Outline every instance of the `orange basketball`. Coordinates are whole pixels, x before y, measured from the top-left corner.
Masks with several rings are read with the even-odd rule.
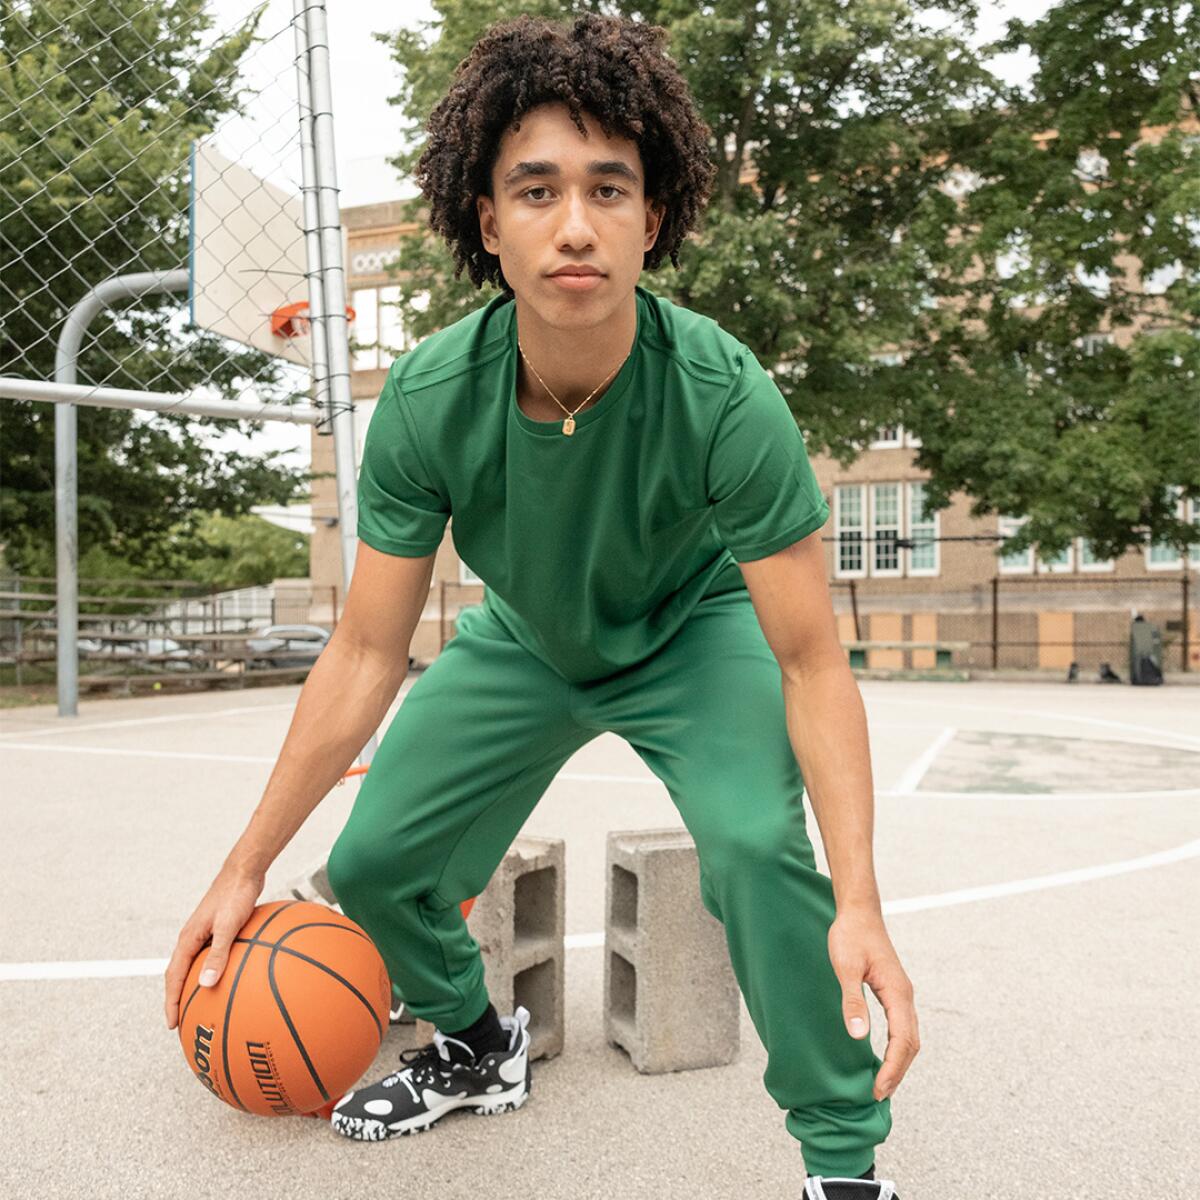
[[[199,987],[198,978],[208,952],[205,948],[192,963],[181,996],[179,1035],[189,1067],[209,1091],[236,1109],[265,1116],[303,1114],[337,1101],[369,1067],[388,1027],[391,986],[383,960],[372,941],[356,923],[328,906],[304,901],[276,901],[258,905],[232,945],[225,970],[215,987]]]

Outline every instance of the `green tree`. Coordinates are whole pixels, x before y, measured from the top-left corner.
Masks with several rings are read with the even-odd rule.
[[[669,263],[643,277],[653,289],[720,321],[770,368],[814,449],[848,465],[880,426],[901,421],[923,440],[917,464],[931,472],[930,505],[943,508],[956,490],[972,496],[975,515],[1006,511],[1031,517],[1020,536],[1054,550],[1075,533],[1091,537],[1102,556],[1140,542],[1142,527],[1164,541],[1195,536],[1176,521],[1163,491],[1172,482],[1197,495],[1197,218],[1200,207],[1194,152],[1175,125],[1195,87],[1197,10],[1184,4],[1126,5],[1067,0],[1037,23],[1014,22],[997,45],[973,51],[975,0],[924,6],[900,0],[720,0],[701,6],[666,0],[646,6],[592,3],[583,7],[652,21],[671,30],[670,49],[711,128],[719,178],[703,230],[683,248],[678,272]],[[408,174],[420,156],[422,124],[475,39],[492,23],[527,10],[562,19],[579,10],[550,0],[535,6],[435,0],[436,18],[423,26],[375,35],[390,46],[402,80],[394,98],[412,143],[392,161]],[[486,301],[464,277],[454,281],[451,254],[427,229],[419,196],[405,214],[425,232],[404,239],[394,268],[407,323],[419,339]],[[1134,252],[1147,271],[1178,262],[1181,276],[1154,303],[1167,311],[1162,331],[1141,333],[1130,348],[1091,355],[1076,343],[1105,320],[1121,324],[1145,301],[1117,291],[1101,298],[1081,280]],[[1008,87],[984,65],[991,52],[1029,45],[1039,66],[1029,89]],[[1110,167],[1097,196],[1095,172],[1080,172],[1080,155],[1102,146]],[[1141,138],[1147,124],[1168,127],[1161,141]],[[1012,270],[1011,250],[1028,251],[1030,265]],[[979,181],[963,195],[962,178]]]
[[[973,496],[975,511],[1023,514],[1030,518],[1010,549],[1036,543],[1049,554],[1062,551],[1075,533],[1089,537],[1101,559],[1142,543],[1141,529],[1182,548],[1200,540],[1200,529],[1181,522],[1170,489],[1200,499],[1200,121],[1200,13],[1194,5],[1158,2],[1136,6],[1066,0],[1032,23],[1013,19],[993,49],[1009,53],[1027,46],[1036,64],[1030,84],[1009,96],[1004,126],[961,159],[971,179],[955,229],[960,238],[952,283],[957,303],[942,307],[895,377],[901,419],[918,429],[924,443],[917,461],[932,472],[931,500],[941,505],[955,489]],[[1092,341],[1100,330],[1134,332],[1127,344]]]
[[[176,269],[188,261],[188,156],[191,143],[246,103],[238,65],[258,42],[262,5],[228,35],[213,37],[205,0],[113,0],[101,6],[69,0],[0,1],[0,374],[52,380],[55,344],[64,316],[91,286],[115,274],[136,270]],[[94,545],[135,572],[162,573],[176,551],[170,540],[192,538],[205,512],[243,513],[259,503],[286,503],[307,490],[308,474],[281,464],[282,452],[250,455],[211,448],[207,434],[230,423],[209,418],[80,406],[78,413],[79,538],[81,557]],[[178,297],[156,296],[98,315],[79,363],[79,382],[146,390],[188,391],[200,385],[219,395],[234,397],[251,383],[261,399],[285,403],[307,398],[291,394],[276,359],[202,332],[177,329]],[[54,542],[54,411],[45,403],[0,400],[0,533],[8,566],[28,572]],[[256,422],[238,421],[241,431],[253,432]]]

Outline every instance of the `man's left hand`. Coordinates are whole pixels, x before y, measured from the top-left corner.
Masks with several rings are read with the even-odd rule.
[[[869,1036],[869,1014],[861,988],[865,981],[884,1008],[888,1029],[887,1047],[882,1066],[875,1080],[874,1094],[876,1101],[891,1097],[921,1047],[912,985],[900,962],[878,910],[852,910],[839,911],[829,931],[828,944],[831,963],[842,987],[844,1020],[852,1037],[863,1038]]]

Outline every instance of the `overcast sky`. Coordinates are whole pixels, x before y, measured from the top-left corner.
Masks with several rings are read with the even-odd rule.
[[[432,5],[422,0],[402,0],[384,7],[350,0],[332,0],[327,4],[334,117],[334,136],[341,205],[345,207],[413,194],[411,185],[399,179],[383,159],[401,149],[400,118],[387,99],[398,91],[398,74],[386,47],[374,40],[371,33],[417,26],[436,17]],[[256,51],[251,64],[254,84],[263,88],[263,98],[250,122],[222,131],[232,151],[240,150],[252,168],[269,175],[266,164],[274,163],[281,181],[298,170],[287,156],[294,151],[294,127],[287,123],[294,113],[293,41],[289,29],[293,0],[271,0],[259,31],[274,36],[267,46]],[[309,429],[270,422],[251,441],[233,433],[214,442],[215,446],[249,450],[251,446],[288,449],[288,462],[296,466],[310,462]],[[976,45],[998,37],[1009,17],[1035,18],[1051,7],[1049,0],[981,0]],[[1027,55],[1013,55],[992,61],[993,71],[1011,81],[1027,79],[1031,67]],[[219,28],[233,27],[246,11],[245,0],[209,0]]]

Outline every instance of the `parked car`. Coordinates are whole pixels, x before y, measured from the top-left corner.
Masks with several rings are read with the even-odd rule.
[[[147,671],[188,671],[200,664],[192,652],[174,639],[156,636],[138,639],[115,638],[100,636],[77,639],[77,648],[81,654],[99,656],[90,660],[102,668],[104,660],[128,659],[136,663],[147,655],[170,656],[156,661],[143,663]]]
[[[325,647],[331,635],[326,629],[315,625],[271,625],[260,630],[253,636],[246,639],[247,668],[278,667],[311,667]]]

